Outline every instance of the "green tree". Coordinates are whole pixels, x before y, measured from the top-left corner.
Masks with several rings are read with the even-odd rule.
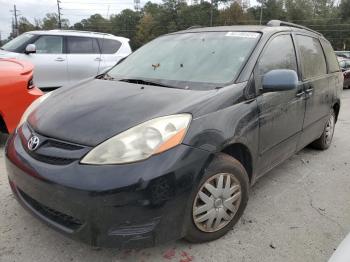
[[[350,21],[350,0],[341,0],[341,2],[339,6],[339,10],[340,12],[339,11],[341,18],[345,21]]]
[[[239,4],[236,2],[234,2],[227,8],[221,11],[219,17],[219,23],[222,25],[230,25],[245,24],[249,20],[248,15],[249,17],[248,13],[244,12],[243,7]]]
[[[94,31],[107,33],[111,32],[111,27],[112,29],[111,22],[107,19],[106,19],[99,14],[93,14],[95,15],[91,15],[89,18],[81,20],[79,23],[75,23],[73,27],[73,29],[81,30],[86,31]]]
[[[140,46],[144,44],[157,37],[158,35],[156,31],[156,27],[155,20],[151,14],[146,13],[141,19],[139,25],[137,26],[137,30],[135,40],[135,46],[139,47]]]
[[[20,17],[18,21],[18,24],[19,34],[21,34],[25,32],[35,30],[36,28],[33,24],[28,21],[25,17]]]
[[[313,16],[313,6],[311,1],[309,0],[286,0],[285,3],[287,20],[290,21],[294,22],[298,22],[302,24],[308,19],[311,19]]]
[[[43,18],[42,22],[41,27],[44,31],[45,30],[57,29],[59,24],[58,15],[57,13],[49,13]],[[61,19],[61,23],[62,29],[68,29],[69,27],[69,21],[66,19]]]
[[[284,8],[284,1],[282,0],[258,0],[258,1],[262,6],[263,7],[262,18],[263,21],[266,22],[273,19],[283,20],[286,18],[286,14]],[[260,18],[260,11],[259,13],[259,20]]]
[[[136,34],[137,28],[140,22],[141,17],[141,13],[139,12],[134,11],[130,9],[125,9],[119,14],[111,16],[110,21],[112,26],[111,33],[115,35],[121,36],[131,39],[130,43],[133,49],[137,47],[136,42]]]

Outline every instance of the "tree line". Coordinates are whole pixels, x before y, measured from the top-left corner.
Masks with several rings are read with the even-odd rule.
[[[75,30],[94,31],[108,33],[129,38],[133,49],[137,48],[160,35],[186,29],[192,26],[214,26],[260,24],[265,24],[272,19],[279,19],[304,25],[321,33],[333,44],[334,48],[339,50],[350,49],[350,0],[342,0],[336,4],[335,0],[258,0],[260,5],[248,8],[242,5],[242,1],[224,0],[214,0],[210,2],[194,0],[190,6],[185,0],[163,0],[162,4],[147,2],[140,11],[126,9],[117,14],[112,14],[108,19],[97,13],[72,25],[66,18],[61,20],[62,28]],[[58,14],[49,12],[43,19],[35,19],[34,24],[23,16],[19,18],[18,25],[19,34],[32,30],[43,30],[58,29]]]

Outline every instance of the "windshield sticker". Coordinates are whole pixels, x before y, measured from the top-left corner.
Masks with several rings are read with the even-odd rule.
[[[249,32],[227,32],[225,36],[232,37],[250,38],[258,38],[260,34],[259,33]]]

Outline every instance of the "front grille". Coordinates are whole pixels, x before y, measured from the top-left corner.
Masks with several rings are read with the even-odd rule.
[[[45,142],[45,146],[49,147],[53,147],[62,149],[71,150],[80,150],[84,148],[81,146],[70,144],[62,142],[55,140],[48,140]]]
[[[73,230],[77,230],[83,224],[80,220],[69,215],[65,214],[53,209],[46,206],[38,202],[29,196],[19,189],[17,188],[19,192],[25,201],[33,208],[41,214],[51,220],[69,229]]]
[[[76,159],[65,158],[50,156],[41,155],[31,151],[27,150],[26,150],[29,155],[35,159],[41,162],[43,162],[54,165],[67,165],[73,162]]]
[[[67,165],[79,159],[85,155],[91,148],[87,146],[79,145],[71,143],[48,137],[47,137],[36,132],[28,125],[30,124],[24,124],[20,133],[22,144],[27,153],[33,158],[41,162],[42,162],[54,165]],[[38,148],[33,151],[29,150],[27,145],[28,141],[33,135],[37,136],[40,140],[40,144]]]

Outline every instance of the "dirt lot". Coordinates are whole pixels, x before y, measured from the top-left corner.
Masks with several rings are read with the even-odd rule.
[[[300,261],[304,262],[313,261],[327,261],[334,249],[350,230],[350,89],[343,92],[342,108],[332,147],[327,151],[323,152],[305,149],[265,176],[253,187],[249,204],[247,209],[241,220],[234,229],[222,239],[210,243],[199,245],[191,245],[183,241],[177,241],[154,248],[136,251],[132,250],[103,249],[97,250],[85,245],[66,238],[35,219],[18,205],[12,196],[7,180],[3,156],[3,148],[6,136],[0,138],[0,261],[46,261],[85,261],[172,261],[176,262],[205,261],[236,261],[243,262]]]

